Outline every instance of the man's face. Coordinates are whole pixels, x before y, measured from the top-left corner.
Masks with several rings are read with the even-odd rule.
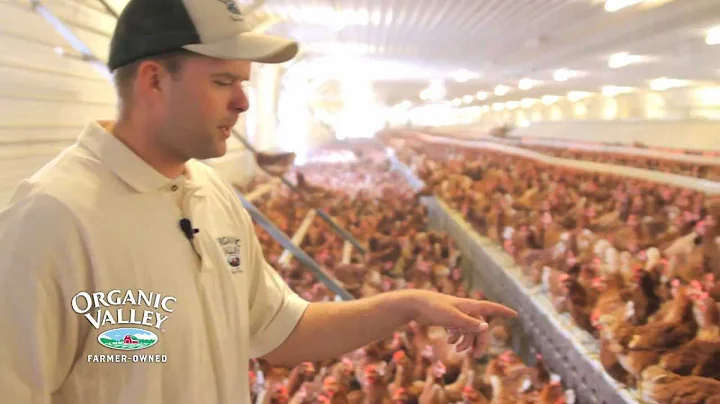
[[[248,110],[249,104],[243,88],[250,77],[251,61],[227,61],[204,57],[193,57],[185,60],[181,70],[174,80],[169,79],[163,105],[163,121],[160,140],[165,146],[184,160],[193,158],[200,159],[216,158],[225,154],[227,150],[226,142],[240,114]]]

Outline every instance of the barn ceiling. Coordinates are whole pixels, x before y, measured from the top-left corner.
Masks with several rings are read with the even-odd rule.
[[[612,12],[606,11],[606,1],[586,0],[320,0],[267,0],[261,10],[264,16],[281,19],[270,31],[293,37],[305,45],[305,57],[323,57],[335,52],[345,52],[345,57],[360,59],[361,66],[371,61],[372,72],[379,70],[376,89],[392,101],[407,99],[418,101],[420,92],[433,79],[443,79],[450,99],[485,91],[492,97],[497,85],[509,86],[509,92],[519,92],[520,81],[534,86],[537,94],[549,91],[597,90],[604,85],[629,86],[648,86],[650,80],[660,77],[709,81],[720,80],[720,47],[705,44],[707,30],[720,24],[720,0],[677,0],[647,1]],[[557,82],[556,72],[561,69],[577,70],[578,76]]]
[[[294,38],[302,44],[302,52],[298,60],[344,60],[335,70],[365,76],[373,80],[375,89],[383,100],[393,103],[406,99],[420,103],[420,92],[434,80],[444,83],[448,99],[469,96],[501,99],[505,92],[530,96],[579,90],[596,91],[607,85],[648,87],[651,80],[662,77],[707,82],[720,81],[720,45],[712,46],[706,41],[710,28],[720,25],[720,0],[341,0],[238,0],[250,13],[250,22],[258,30]],[[71,3],[93,12],[100,18],[91,20],[65,15],[64,20],[71,26],[81,26],[109,39],[114,25],[111,11],[120,12],[128,0],[46,0],[50,9]],[[494,94],[498,85],[507,86],[504,90]],[[31,0],[4,0],[22,2]]]

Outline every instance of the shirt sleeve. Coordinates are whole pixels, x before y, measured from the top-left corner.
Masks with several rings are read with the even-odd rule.
[[[250,227],[250,239],[252,240],[250,249],[251,273],[251,282],[249,286],[250,352],[251,358],[258,358],[271,352],[283,343],[294,329],[302,317],[309,303],[294,293],[278,273],[265,260],[260,244],[252,226],[252,222],[248,213],[244,211],[247,216],[247,222]]]
[[[71,308],[72,297],[81,284],[88,264],[81,239],[80,227],[70,210],[54,198],[46,195],[31,195],[18,198],[0,212],[0,293],[2,299],[0,306],[0,328],[3,332],[3,342],[0,346],[0,385],[1,401],[11,403],[50,403],[54,392],[61,388],[75,361],[81,341],[81,316],[74,313]]]

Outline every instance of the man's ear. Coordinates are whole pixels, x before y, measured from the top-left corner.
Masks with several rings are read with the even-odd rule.
[[[135,88],[136,94],[140,94],[144,97],[161,94],[163,90],[163,82],[169,75],[162,65],[154,61],[144,61],[138,66],[135,83]]]

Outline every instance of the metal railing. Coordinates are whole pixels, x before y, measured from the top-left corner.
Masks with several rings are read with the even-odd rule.
[[[316,213],[321,218],[337,233],[345,240],[349,241],[356,248],[364,254],[366,251],[365,247],[360,244],[348,231],[344,229],[324,211],[321,209],[313,206],[297,187],[283,176],[277,176],[281,181],[300,197],[300,200],[312,208]],[[246,146],[247,149],[257,155],[257,151],[253,145],[243,136],[233,129],[233,135]],[[258,167],[269,175],[272,175],[261,166],[259,164]]]
[[[318,280],[322,282],[334,293],[339,296],[344,300],[351,300],[355,297],[342,287],[340,282],[325,270],[311,257],[304,251],[294,244],[290,238],[281,230],[276,226],[240,192],[236,190],[236,195],[254,220],[264,229],[282,246],[287,250],[306,267],[310,269]]]

